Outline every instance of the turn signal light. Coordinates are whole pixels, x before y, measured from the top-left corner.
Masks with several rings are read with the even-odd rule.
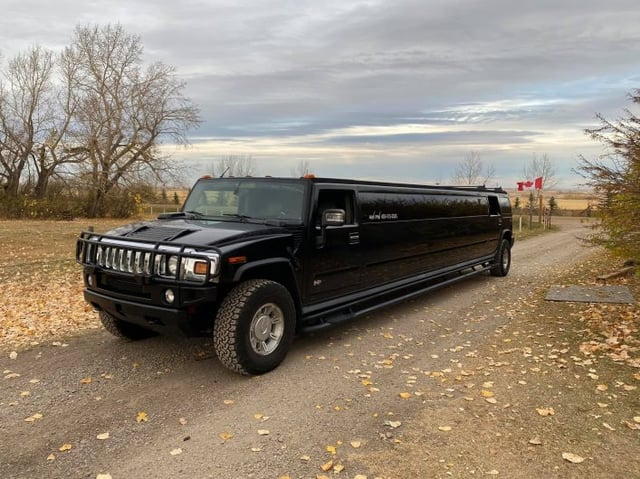
[[[194,264],[194,274],[199,275],[206,275],[207,273],[207,263],[205,262],[199,261]]]

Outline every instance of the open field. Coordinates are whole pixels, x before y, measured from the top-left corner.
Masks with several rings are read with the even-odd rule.
[[[30,221],[4,221],[0,222],[0,242],[3,252],[0,258],[0,323],[0,345],[22,346],[44,341],[75,332],[79,329],[98,327],[95,314],[84,301],[82,295],[82,283],[79,266],[75,262],[75,244],[78,233],[93,224],[96,231],[105,231],[115,226],[123,224],[123,220]]]

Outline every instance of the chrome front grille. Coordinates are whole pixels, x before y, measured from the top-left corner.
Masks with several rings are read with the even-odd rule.
[[[158,242],[142,242],[125,240],[121,238],[90,233],[83,233],[77,242],[76,260],[83,265],[95,267],[125,275],[153,277],[173,281],[182,281],[202,284],[216,280],[219,256],[216,250],[198,251],[196,247],[180,246]],[[195,263],[204,264],[204,272],[194,273]]]

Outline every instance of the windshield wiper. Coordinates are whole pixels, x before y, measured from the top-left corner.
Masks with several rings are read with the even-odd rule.
[[[231,217],[240,219],[244,221],[251,219],[257,219],[250,216],[241,214],[233,213],[223,213],[223,215],[221,216],[227,217]]]
[[[178,211],[180,212],[163,213],[158,215],[158,219],[163,219],[184,218],[191,219],[207,217],[205,215],[196,211]]]

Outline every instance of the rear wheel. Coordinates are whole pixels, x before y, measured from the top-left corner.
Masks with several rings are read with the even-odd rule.
[[[503,239],[500,244],[499,248],[496,255],[495,262],[490,271],[491,275],[501,277],[503,277],[507,275],[510,269],[511,261],[511,244],[509,240]]]
[[[223,364],[231,370],[247,375],[261,374],[275,369],[284,359],[293,340],[295,325],[295,307],[291,296],[285,287],[273,281],[257,279],[244,282],[232,289],[223,301],[218,311],[214,326],[214,345],[216,353]]]
[[[103,327],[114,336],[134,340],[146,339],[156,334],[152,331],[141,327],[137,325],[120,320],[105,311],[100,311],[99,316]]]

